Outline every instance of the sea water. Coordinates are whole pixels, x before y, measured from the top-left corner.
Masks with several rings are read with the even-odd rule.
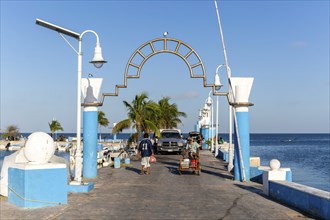
[[[291,168],[292,172],[292,180],[297,183],[328,191],[330,192],[330,134],[250,134],[250,155],[253,156],[260,157],[262,166],[268,166],[271,159],[279,159],[282,168]],[[0,151],[0,171],[4,156],[7,156],[15,151]],[[57,155],[69,160],[69,154],[65,152],[56,152]],[[117,139],[127,139],[131,134],[117,134]],[[228,134],[218,134],[226,141],[228,141]],[[110,139],[112,136],[108,134],[103,134],[102,138]],[[185,138],[188,134],[184,134]]]
[[[324,190],[330,191],[330,134],[250,134],[250,155],[260,157],[262,165],[268,166],[271,159],[279,159],[282,168],[291,168],[292,172],[292,181],[305,185]]]

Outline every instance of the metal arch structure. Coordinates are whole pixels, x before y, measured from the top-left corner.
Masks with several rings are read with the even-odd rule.
[[[148,59],[157,54],[162,53],[169,53],[174,54],[181,58],[186,64],[189,70],[191,78],[203,78],[203,87],[214,87],[214,84],[207,84],[205,69],[203,62],[200,57],[197,53],[191,46],[184,42],[180,40],[173,38],[157,38],[149,41],[140,46],[131,56],[129,59],[125,69],[124,80],[124,84],[118,85],[115,86],[115,93],[103,93],[102,95],[101,102],[93,105],[102,106],[104,102],[104,98],[107,96],[118,96],[119,90],[121,88],[127,88],[127,79],[133,79],[140,78],[141,71],[143,66]],[[198,67],[202,68],[202,74],[198,75],[194,73],[194,69]],[[132,75],[129,74],[129,68],[133,68],[137,69],[136,74]],[[193,57],[198,61],[194,63],[189,62],[188,58]],[[179,50],[183,47],[188,51],[184,54],[180,53]],[[143,60],[139,63],[135,63],[132,61],[136,58],[139,58]],[[168,47],[170,43],[175,46],[171,49]],[[156,45],[161,45],[160,49],[156,49]]]

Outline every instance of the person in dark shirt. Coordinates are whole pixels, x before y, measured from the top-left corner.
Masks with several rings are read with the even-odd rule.
[[[158,145],[157,147],[158,143],[158,136],[155,136],[154,139],[153,148],[153,152],[156,156],[158,153]]]
[[[152,144],[150,140],[149,139],[149,134],[147,133],[144,134],[144,139],[140,142],[138,150],[139,154],[141,157],[141,171],[140,175],[142,175],[144,174],[144,170],[145,168],[147,169],[147,173],[149,176],[150,172],[150,156],[153,155]]]

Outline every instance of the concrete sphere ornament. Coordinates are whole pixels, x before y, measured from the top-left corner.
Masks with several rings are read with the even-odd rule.
[[[33,132],[28,138],[25,145],[24,152],[25,156],[30,163],[37,164],[43,164],[48,163],[50,159],[54,154],[55,151],[54,142],[51,136],[46,133],[42,132]]]
[[[280,165],[280,161],[276,159],[272,159],[269,164],[272,171],[273,170],[278,170],[279,169],[281,164]]]

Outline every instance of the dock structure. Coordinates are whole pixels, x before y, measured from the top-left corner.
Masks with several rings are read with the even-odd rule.
[[[8,203],[7,198],[1,196],[0,205],[0,219],[255,219],[313,219],[313,218],[270,199],[263,194],[262,185],[252,182],[241,182],[233,180],[233,175],[227,171],[224,161],[214,158],[210,151],[201,151],[201,161],[202,171],[200,176],[196,175],[189,171],[184,172],[180,176],[178,169],[180,155],[157,155],[157,162],[151,166],[151,175],[139,175],[140,169],[140,161],[131,160],[131,164],[117,169],[110,167],[100,168],[98,178],[87,180],[94,182],[94,189],[88,193],[71,193],[68,197],[68,204],[51,207],[47,207],[36,209],[27,209],[19,208]]]

